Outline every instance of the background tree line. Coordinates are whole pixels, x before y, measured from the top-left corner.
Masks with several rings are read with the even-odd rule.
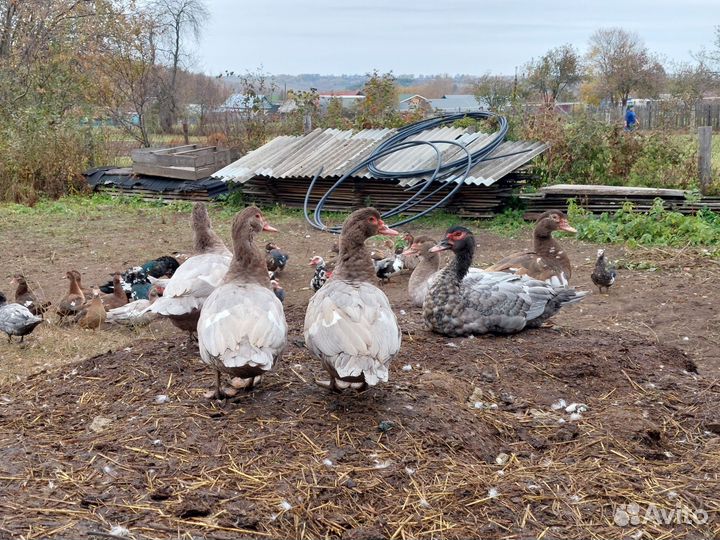
[[[191,119],[190,136],[247,152],[278,134],[301,133],[314,126],[340,128],[395,127],[422,117],[423,111],[398,112],[399,93],[417,93],[429,98],[455,93],[472,93],[489,108],[513,115],[516,134],[552,139],[557,136],[543,131],[557,119],[513,114],[521,104],[536,103],[550,110],[557,101],[573,100],[622,107],[630,97],[655,97],[666,93],[688,104],[717,89],[720,69],[720,32],[709,50],[698,53],[682,65],[665,65],[635,34],[619,29],[599,29],[591,38],[583,55],[571,44],[561,45],[519,67],[515,75],[417,77],[375,72],[362,76],[364,99],[354,108],[345,108],[337,98],[321,104],[316,87],[279,90],[277,80],[262,71],[237,75],[231,72],[216,78],[193,72],[192,51],[209,16],[205,0],[0,0],[0,199],[32,202],[42,195],[54,197],[82,187],[79,173],[95,165],[122,164],[132,147],[182,143],[184,122]],[[287,114],[266,114],[261,105],[263,98],[276,99],[293,98],[298,106]],[[250,106],[228,114],[218,114],[219,107],[233,91],[245,96]],[[305,82],[323,80],[319,76],[297,78]]]

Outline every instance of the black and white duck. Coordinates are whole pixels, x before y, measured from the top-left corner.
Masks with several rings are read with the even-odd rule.
[[[452,250],[456,257],[432,280],[423,305],[423,314],[427,327],[434,332],[450,336],[493,333],[500,334],[516,333],[526,328],[538,327],[546,320],[554,315],[564,306],[578,302],[588,293],[564,287],[554,287],[544,281],[510,273],[494,272],[475,272],[468,275],[476,246],[474,236],[470,230],[461,226],[454,226],[447,230],[444,238],[431,252]]]
[[[601,294],[604,286],[605,292],[607,293],[616,280],[616,269],[609,262],[605,255],[604,249],[598,249],[596,263],[591,276],[592,281],[598,288]]]

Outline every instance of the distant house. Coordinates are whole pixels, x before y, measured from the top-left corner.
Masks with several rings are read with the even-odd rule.
[[[426,113],[432,112],[433,108],[430,100],[420,95],[415,94],[405,97],[400,100],[398,108],[399,112],[410,112],[420,110]]]
[[[427,114],[432,113],[450,114],[466,112],[474,112],[486,110],[477,100],[474,95],[445,95],[441,98],[431,99],[415,94],[400,101],[398,109],[401,112],[407,112],[421,110]]]
[[[230,112],[245,113],[255,111],[261,111],[267,113],[277,112],[279,106],[273,103],[264,95],[258,95],[254,96],[237,93],[231,95],[219,108],[220,112]]]

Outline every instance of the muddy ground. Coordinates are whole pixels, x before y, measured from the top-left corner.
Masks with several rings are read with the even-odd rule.
[[[555,317],[555,326],[508,337],[449,339],[427,333],[405,294],[407,276],[397,276],[384,288],[397,312],[404,336],[403,349],[393,363],[390,383],[359,395],[332,395],[311,384],[321,367],[302,347],[302,325],[311,273],[306,261],[314,254],[329,255],[330,236],[310,230],[299,219],[270,214],[281,233],[273,238],[292,255],[283,279],[291,343],[283,362],[259,390],[227,403],[211,403],[200,397],[214,376],[199,362],[196,347],[162,321],[140,330],[81,331],[43,324],[23,346],[0,344],[5,385],[0,386],[0,538],[78,538],[126,527],[135,538],[207,537],[370,538],[628,538],[642,531],[649,536],[714,537],[720,534],[718,493],[720,363],[716,284],[720,267],[688,250],[633,251],[609,247],[610,256],[653,271],[623,269],[610,295],[594,294]],[[69,267],[82,270],[85,283],[102,282],[110,271],[173,251],[190,248],[189,213],[110,207],[71,215],[7,215],[0,226],[0,270],[4,277],[21,270],[50,299],[60,298],[67,284],[61,277]],[[478,230],[478,267],[529,243],[528,231],[512,239]],[[565,237],[562,242],[575,266],[574,285],[588,290],[595,247]],[[622,513],[631,502],[640,505],[642,516],[623,527]],[[589,406],[577,418],[558,406],[560,400]],[[217,228],[226,239],[230,215],[214,213]],[[647,508],[661,508],[670,521],[645,516]]]

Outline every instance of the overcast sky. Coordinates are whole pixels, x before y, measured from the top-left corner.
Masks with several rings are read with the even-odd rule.
[[[269,73],[363,74],[375,68],[400,74],[512,74],[515,68],[563,43],[573,43],[582,53],[593,30],[615,26],[638,33],[650,50],[669,60],[690,60],[690,53],[713,47],[714,25],[720,24],[720,0],[612,0],[581,2],[550,0],[261,0],[252,2],[240,0],[206,0],[211,15],[196,54],[195,69],[216,75],[226,69],[241,72],[262,66]]]

